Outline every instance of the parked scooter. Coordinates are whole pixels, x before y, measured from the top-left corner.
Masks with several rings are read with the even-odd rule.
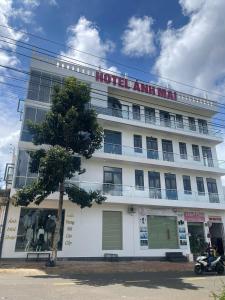
[[[197,257],[196,262],[194,269],[194,272],[198,275],[200,275],[205,272],[215,272],[219,275],[222,275],[224,272],[224,264],[221,256],[217,257],[214,257],[214,258],[210,263],[209,265],[208,260],[208,256],[206,255],[202,256]]]

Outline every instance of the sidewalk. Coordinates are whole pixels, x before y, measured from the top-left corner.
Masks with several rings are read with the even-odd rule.
[[[64,275],[79,274],[108,273],[139,272],[165,272],[169,271],[174,272],[193,271],[193,263],[178,263],[155,261],[140,261],[118,262],[101,262],[79,261],[58,261],[56,267],[45,267],[45,262],[27,262],[7,261],[3,260],[5,261],[0,261],[0,273],[11,273],[30,272],[41,273]]]

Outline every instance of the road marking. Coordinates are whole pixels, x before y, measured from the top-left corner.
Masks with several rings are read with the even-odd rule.
[[[132,280],[128,281],[124,281],[127,283],[134,283],[143,282],[147,282],[151,281],[148,279],[146,280],[136,280],[130,281]]]
[[[191,277],[189,278],[182,278],[183,280],[192,281],[204,280],[208,278],[204,277]]]
[[[69,285],[73,285],[76,283],[72,282],[56,282],[52,284],[55,286],[60,286]]]

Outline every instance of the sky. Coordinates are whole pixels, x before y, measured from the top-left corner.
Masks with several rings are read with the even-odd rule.
[[[225,0],[141,0],[137,1],[97,0],[0,0],[0,65],[19,68],[28,71],[31,52],[19,46],[23,43],[29,43],[81,61],[122,73],[126,73],[135,78],[156,82],[183,91],[210,98],[224,103],[225,97],[218,97],[215,92],[225,95],[225,24],[224,16],[225,6]],[[17,111],[18,99],[26,98],[27,76],[0,67],[0,178],[4,168],[5,163],[11,160],[12,150],[17,144],[21,124],[20,115]],[[217,123],[224,123],[225,109],[221,109],[217,117]],[[219,159],[225,159],[224,143],[218,146]],[[5,36],[9,38],[11,44],[4,42]],[[181,82],[192,86],[192,88],[176,83]],[[42,36],[45,40],[41,40],[33,35]],[[58,41],[57,45],[47,40]],[[27,58],[14,51],[27,55]],[[9,77],[15,77],[20,79],[13,79]],[[83,52],[93,54],[88,55]]]

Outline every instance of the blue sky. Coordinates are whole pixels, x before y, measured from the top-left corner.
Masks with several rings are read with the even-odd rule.
[[[96,0],[1,0],[0,11],[0,25],[12,26],[14,30],[0,27],[0,34],[17,40],[17,45],[8,45],[0,40],[0,64],[29,70],[29,59],[25,59],[14,53],[7,52],[6,50],[23,52],[30,55],[30,51],[19,48],[19,41],[30,43],[83,61],[121,72],[127,72],[131,76],[157,82],[164,85],[169,85],[174,88],[204,96],[206,94],[196,89],[188,89],[184,86],[176,84],[172,81],[162,80],[161,77],[165,77],[189,84],[200,88],[225,94],[225,29],[224,22],[225,0],[142,0],[136,1]],[[25,90],[14,88],[0,84],[0,108],[2,113],[0,117],[0,174],[5,162],[10,160],[10,143],[16,146],[20,127],[19,116],[16,112],[17,98],[25,98]],[[26,83],[8,78],[5,76],[15,76],[27,81],[27,77],[17,73],[13,73],[0,68],[0,81],[26,87]],[[41,41],[28,35],[17,32],[16,28],[60,42],[62,46],[52,44],[46,41]],[[88,52],[106,59],[105,61],[77,52],[73,48]],[[146,71],[140,72],[131,69],[127,69],[111,61],[115,61]],[[223,144],[219,149],[220,158],[224,158]],[[212,94],[207,96],[224,102],[224,98],[219,98]],[[217,116],[223,122],[225,116],[221,114]]]

